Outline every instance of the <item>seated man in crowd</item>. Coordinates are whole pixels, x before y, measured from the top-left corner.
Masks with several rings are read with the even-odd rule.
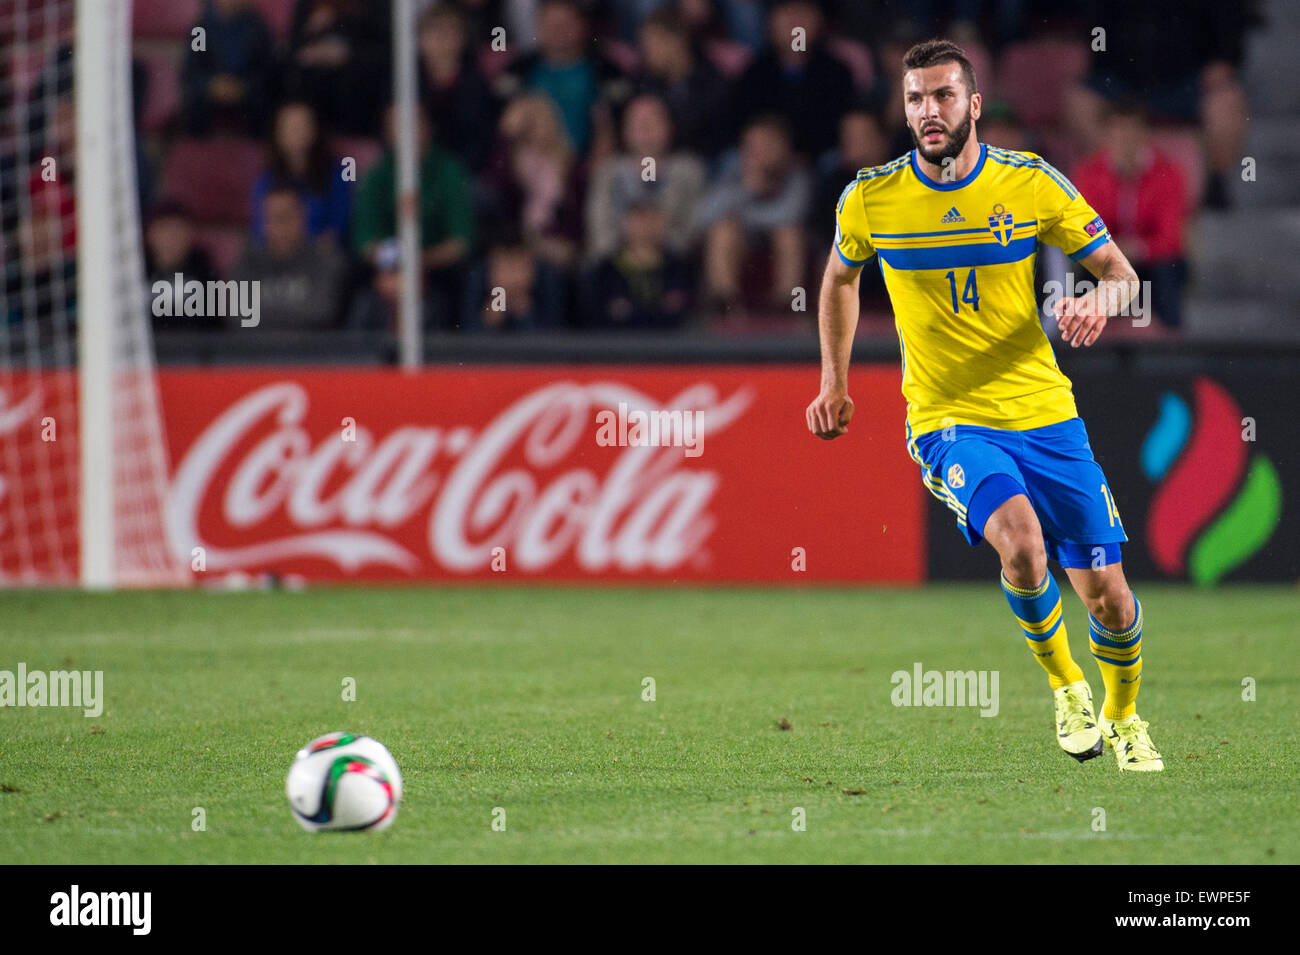
[[[260,328],[308,330],[337,328],[343,312],[347,266],[341,254],[331,245],[311,241],[307,228],[307,207],[297,188],[290,184],[282,184],[269,189],[264,199],[265,221],[265,241],[262,245],[251,244],[232,271],[234,280],[259,282]]]
[[[585,324],[594,329],[633,328],[647,330],[667,330],[679,328],[686,319],[691,302],[691,271],[687,262],[668,246],[665,214],[659,204],[650,199],[643,198],[634,201],[622,219],[622,242],[616,251],[596,265],[582,285],[587,298],[585,305]]]
[[[779,0],[772,8],[768,19],[769,45],[745,71],[736,85],[732,110],[733,122],[742,128],[763,113],[776,113],[786,121],[796,148],[811,161],[833,146],[839,119],[848,110],[853,94],[853,78],[848,68],[826,50],[823,38],[824,20],[818,5],[810,0]],[[801,43],[795,30],[803,30]]]
[[[152,290],[156,282],[165,282],[172,291],[166,293],[177,299],[186,282],[193,280],[205,284],[218,277],[208,252],[196,244],[193,223],[183,204],[174,200],[164,199],[158,201],[149,212],[144,232],[147,285]],[[183,315],[151,316],[154,329],[199,330],[217,330],[224,326],[219,316],[187,316]]]
[[[193,42],[188,46],[182,70],[183,112],[190,135],[207,135],[218,121],[248,135],[260,137],[268,117],[273,83],[273,47],[270,30],[250,0],[213,0],[196,26],[203,31],[201,49]]]
[[[427,116],[419,109],[417,134],[421,152],[418,172],[420,187],[421,270],[425,277],[426,324],[450,324],[462,292],[464,268],[475,241],[475,223],[469,174],[453,155],[433,143]],[[359,301],[355,323],[365,327],[390,327],[400,286],[398,227],[394,197],[396,193],[395,107],[387,108],[384,124],[389,150],[359,183],[352,232],[354,250],[375,273],[371,292]]]
[[[564,275],[547,263],[518,231],[507,230],[490,242],[486,254],[469,275],[462,324],[463,331],[482,333],[529,331],[554,327],[562,324],[564,307]]]
[[[622,124],[624,151],[605,160],[596,170],[586,200],[586,236],[588,259],[594,261],[609,255],[617,248],[622,238],[620,231],[622,219],[637,200],[654,199],[667,219],[666,241],[678,252],[686,252],[689,243],[691,220],[705,185],[705,169],[702,160],[687,152],[674,150],[671,116],[663,100],[652,93],[635,96],[625,107]]]
[[[731,163],[702,201],[696,214],[695,229],[705,231],[705,280],[710,309],[723,312],[740,303],[742,296],[742,278],[749,253],[759,246],[766,246],[772,261],[770,285],[762,305],[777,310],[789,310],[794,288],[804,283],[805,263],[804,227],[813,190],[812,176],[799,162],[793,149],[788,128],[782,118],[770,115],[757,119],[744,130],[738,160]]]

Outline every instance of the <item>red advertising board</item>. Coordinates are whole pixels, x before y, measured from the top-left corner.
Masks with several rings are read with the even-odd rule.
[[[159,377],[172,467],[168,522],[172,548],[187,559],[201,552],[207,575],[270,572],[326,580],[413,581],[463,580],[811,583],[841,581],[920,581],[925,567],[925,510],[921,484],[903,443],[904,410],[895,367],[857,368],[851,388],[858,410],[847,437],[825,443],[808,434],[803,415],[817,382],[816,369],[772,366],[619,366],[446,367],[413,373],[366,369],[163,370]]]

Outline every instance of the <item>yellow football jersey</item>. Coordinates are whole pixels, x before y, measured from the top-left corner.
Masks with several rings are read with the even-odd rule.
[[[1110,239],[1106,226],[1065,176],[1035,154],[981,145],[979,159],[968,176],[953,182],[933,181],[918,166],[913,152],[884,165],[861,170],[838,199],[835,248],[846,265],[862,266],[876,255],[893,306],[902,354],[902,390],[907,402],[909,431],[912,437],[959,423],[1022,431],[1063,421],[1077,415],[1069,379],[1058,368],[1052,346],[1041,328],[1034,286],[1034,266],[1039,240],[1058,247],[1078,261]]]

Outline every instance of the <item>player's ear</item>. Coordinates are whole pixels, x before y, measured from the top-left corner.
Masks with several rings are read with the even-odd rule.
[[[972,119],[978,121],[981,115],[982,99],[982,95],[977,92],[970,96],[971,103],[970,114]]]

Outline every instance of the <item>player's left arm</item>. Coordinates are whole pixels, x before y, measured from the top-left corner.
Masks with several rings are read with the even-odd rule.
[[[1102,244],[1087,256],[1079,260],[1097,279],[1096,287],[1081,296],[1059,299],[1053,306],[1063,340],[1074,347],[1089,346],[1097,340],[1109,319],[1123,311],[1138,294],[1139,282],[1137,275],[1127,258],[1112,238]]]

